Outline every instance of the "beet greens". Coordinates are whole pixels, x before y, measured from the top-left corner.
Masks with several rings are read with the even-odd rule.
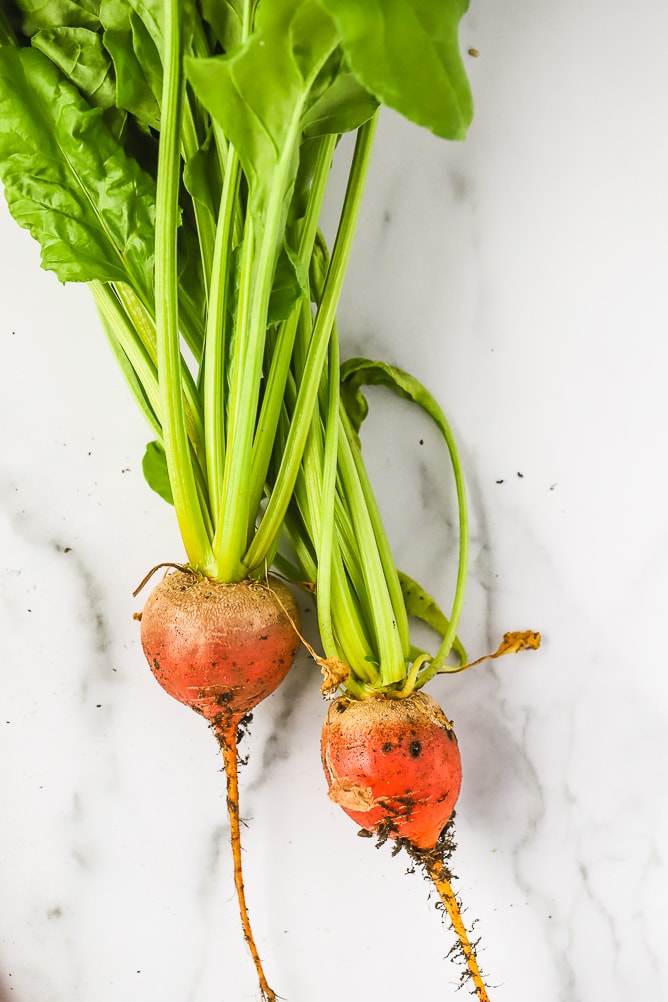
[[[262,573],[275,554],[302,454],[356,222],[359,200],[347,203],[331,266],[318,297],[311,278],[322,202],[337,141],[344,132],[371,128],[381,101],[443,137],[462,139],[471,116],[471,99],[456,35],[466,2],[360,4],[338,0],[227,0],[223,3],[150,0],[10,0],[0,20],[0,173],[11,212],[41,243],[43,264],[62,280],[89,283],[115,355],[155,435],[143,462],[148,482],[173,502],[189,564],[215,580],[239,580]],[[317,310],[298,393],[294,426],[273,484],[267,478],[292,355],[298,315],[312,303]],[[353,162],[351,181],[362,189],[367,162]]]

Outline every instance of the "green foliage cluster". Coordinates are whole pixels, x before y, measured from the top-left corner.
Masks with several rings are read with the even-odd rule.
[[[444,139],[463,139],[472,115],[472,100],[458,45],[458,27],[469,0],[107,0],[6,0],[0,13],[0,176],[11,213],[41,244],[43,265],[65,282],[88,282],[117,360],[154,433],[143,462],[149,484],[174,505],[190,566],[213,579],[231,581],[261,575],[275,562],[291,577],[317,581],[319,622],[326,654],[349,663],[351,693],[418,686],[443,665],[451,647],[463,595],[467,524],[461,474],[448,424],[435,402],[414,379],[386,365],[360,360],[347,363],[340,383],[335,317],[364,188],[378,108],[383,103]],[[427,409],[445,436],[455,468],[461,524],[460,576],[450,625],[423,592],[395,569],[361,457],[357,431],[367,410],[359,386],[369,382],[389,385]],[[347,190],[331,255],[317,227],[336,143],[347,132],[358,133]],[[419,594],[446,636],[437,657],[430,659],[411,646],[407,617],[420,607]],[[279,549],[286,528],[292,544],[291,560]]]

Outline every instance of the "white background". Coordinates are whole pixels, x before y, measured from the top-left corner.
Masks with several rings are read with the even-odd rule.
[[[379,356],[409,369],[429,386],[454,424],[466,469],[473,520],[473,566],[461,634],[472,657],[493,649],[506,629],[541,629],[543,650],[485,665],[429,687],[456,724],[464,763],[455,872],[495,1002],[626,1002],[633,998],[667,999],[666,794],[668,531],[666,516],[668,181],[668,9],[664,3],[494,3],[480,0],[463,21],[462,37],[476,102],[476,119],[465,144],[448,145],[387,113],[382,117],[364,211],[340,314],[343,353]],[[258,996],[235,913],[222,777],[215,742],[200,719],[164,696],[149,674],[140,651],[132,590],[154,563],[183,558],[171,510],[143,484],[140,463],[148,433],[117,372],[86,289],[65,287],[39,269],[38,250],[2,208],[0,224],[0,1002],[242,1002]],[[290,1002],[454,1000],[460,970],[445,958],[453,939],[419,875],[406,876],[406,861],[357,837],[355,826],[326,799],[318,746],[323,709],[317,671],[304,656],[283,686],[255,715],[241,789],[248,898],[269,981]],[[443,449],[428,424],[406,406],[374,390],[364,449],[399,563],[447,606],[453,578],[452,499]]]

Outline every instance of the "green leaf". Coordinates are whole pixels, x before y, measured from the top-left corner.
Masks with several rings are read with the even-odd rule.
[[[25,39],[20,27],[20,20],[17,16],[17,11],[13,9],[9,11],[5,10],[0,7],[0,46],[11,45],[16,46],[25,44]]]
[[[186,73],[197,97],[217,121],[234,146],[249,181],[252,205],[259,217],[272,189],[279,164],[283,165],[285,176],[284,190],[287,204],[297,170],[295,141],[301,133],[301,121],[312,85],[321,67],[336,45],[337,39],[333,24],[314,0],[274,0],[258,8],[256,30],[246,43],[229,55],[203,59],[186,59]]]
[[[216,224],[222,186],[221,169],[212,133],[210,129],[205,140],[184,165],[183,179],[186,189],[194,201],[198,202],[202,209],[208,216],[211,226],[215,228]]]
[[[142,30],[139,23],[135,28],[127,31],[109,29],[104,32],[104,44],[113,63],[116,83],[115,101],[116,105],[133,115],[142,126],[158,129],[160,120],[160,106],[154,89],[159,86],[150,70],[151,63],[145,57],[143,61],[138,57],[134,47],[137,42],[137,37]],[[158,67],[160,67],[159,57],[153,45],[153,54]],[[145,51],[140,54],[145,55]]]
[[[309,294],[309,286],[307,269],[299,257],[288,245],[284,243],[277,261],[269,304],[267,321],[269,325],[288,319],[298,301]]]
[[[100,0],[15,0],[16,5],[25,15],[23,29],[26,35],[30,36],[39,30],[54,27],[74,27],[87,28],[95,31],[99,29],[100,23],[99,18]]]
[[[99,19],[103,29],[107,29],[122,31],[126,31],[130,29],[130,18],[134,10],[133,5],[127,0],[100,0],[99,5]]]
[[[0,174],[10,210],[19,224],[29,229],[42,246],[42,266],[55,272],[62,281],[131,282],[140,293],[152,289],[154,190],[154,181],[127,155],[101,119],[101,110],[92,108],[44,55],[36,50],[0,48]]]
[[[323,7],[333,18],[340,32],[343,46],[352,69],[362,85],[382,102],[418,124],[447,139],[463,139],[472,118],[472,98],[458,43],[458,25],[468,6],[468,0],[377,0],[369,3],[358,0],[319,0]]]
[[[102,0],[102,11],[104,16],[105,9],[121,7],[131,7],[141,21],[154,43],[158,51],[163,52],[165,41],[164,23],[165,9],[165,0]],[[184,10],[190,10],[189,0],[178,0],[183,14]]]
[[[229,52],[242,42],[243,6],[243,0],[201,0],[201,16],[211,27],[224,52]]]
[[[280,248],[273,277],[267,313],[267,326],[279,323],[288,319],[298,301],[309,294],[308,271],[299,257],[285,242]],[[226,297],[227,310],[233,319],[238,307],[242,245],[232,249],[228,271],[228,285]],[[234,328],[232,324],[230,331],[231,341],[227,351],[233,352]]]
[[[361,391],[362,385],[382,385],[391,389],[401,397],[416,403],[432,418],[442,433],[449,435],[450,431],[447,421],[440,407],[428,390],[413,376],[404,370],[384,362],[361,358],[351,358],[341,365],[341,399],[355,431],[359,432],[360,427],[368,412],[368,404]]]
[[[312,137],[330,134],[339,134],[355,130],[372,117],[378,106],[378,100],[362,87],[358,80],[344,63],[340,52],[336,54],[335,64],[323,89],[310,104],[303,120],[304,136]]]
[[[162,87],[162,63],[158,46],[161,36],[156,33],[154,12],[145,11],[146,23],[135,10],[142,3],[125,0],[101,0],[100,18],[104,31],[103,40],[113,62],[116,76],[116,104],[133,115],[143,127],[159,128],[160,102]]]
[[[166,457],[164,448],[159,441],[151,441],[147,446],[142,462],[142,470],[149,487],[167,502],[173,505],[173,497],[167,467]]]
[[[116,91],[112,62],[103,44],[100,34],[87,28],[73,27],[62,27],[41,30],[32,37],[32,46],[45,54],[81,92],[92,105],[108,109],[116,104]]]
[[[289,223],[294,223],[305,215],[309,200],[312,184],[322,142],[322,137],[318,136],[311,138],[304,138],[301,144],[299,152],[299,164],[289,209]]]

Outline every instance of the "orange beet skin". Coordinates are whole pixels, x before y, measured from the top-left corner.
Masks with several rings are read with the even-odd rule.
[[[141,617],[141,638],[145,655],[156,679],[170,695],[201,713],[212,723],[243,716],[276,688],[288,672],[300,642],[298,634],[299,615],[293,595],[280,580],[271,577],[268,584],[252,581],[226,584],[200,578],[189,572],[176,571],[167,575],[149,596]]]
[[[432,849],[452,815],[461,785],[462,768],[457,740],[451,724],[435,700],[421,691],[401,700],[375,696],[361,701],[342,696],[331,704],[322,732],[322,762],[329,786],[329,795],[355,822],[368,831],[386,831],[392,837],[407,838],[415,848]]]

